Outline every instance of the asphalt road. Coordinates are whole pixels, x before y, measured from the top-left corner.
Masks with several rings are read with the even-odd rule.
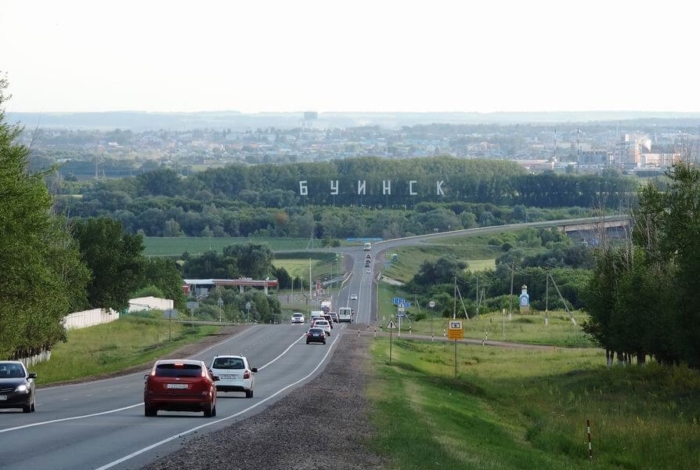
[[[347,325],[335,325],[328,345],[306,345],[303,336],[309,323],[302,325],[257,325],[191,357],[209,363],[216,354],[242,354],[248,357],[252,366],[257,368],[254,398],[246,399],[243,393],[219,394],[217,404],[217,418],[204,418],[201,413],[160,412],[157,418],[145,418],[143,406],[143,389],[145,370],[134,374],[92,382],[41,389],[37,391],[36,412],[31,414],[7,410],[0,412],[0,470],[49,469],[53,470],[110,469],[136,469],[178,449],[188,438],[225,427],[260,412],[292,390],[305,384],[322,371]],[[376,325],[376,295],[375,283],[382,267],[377,261],[386,252],[400,246],[424,243],[430,239],[494,232],[516,228],[560,225],[562,221],[471,229],[373,243],[371,268],[365,268],[366,252],[359,248],[340,249],[350,261],[351,273],[334,299],[334,308],[349,306],[355,310],[355,324]],[[358,300],[350,300],[351,294],[357,294]]]
[[[292,390],[306,383],[322,371],[345,326],[335,327],[327,345],[314,344],[306,345],[303,335],[308,325],[257,325],[191,357],[209,363],[216,354],[242,354],[247,356],[253,367],[257,367],[254,398],[246,399],[244,393],[219,393],[217,401],[217,417],[205,419],[201,413],[159,412],[157,418],[144,417],[143,398],[144,372],[93,382],[38,389],[36,412],[31,414],[7,410],[0,412],[0,469],[14,470],[41,469],[61,470],[137,468],[179,448],[186,438],[221,428],[260,412]]]

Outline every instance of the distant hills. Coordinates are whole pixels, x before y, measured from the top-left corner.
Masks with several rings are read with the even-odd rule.
[[[319,113],[317,119],[303,122],[304,113],[261,113],[247,114],[233,111],[168,113],[129,111],[120,112],[38,113],[8,112],[6,116],[8,123],[19,123],[29,129],[39,127],[45,129],[96,129],[100,130],[127,129],[134,131],[165,130],[182,130],[202,128],[219,129],[229,129],[233,131],[250,130],[261,128],[294,128],[306,125],[316,129],[331,128],[345,128],[363,126],[378,126],[385,128],[431,124],[487,124],[568,123],[638,121],[647,125],[652,121],[659,121],[666,125],[674,124],[680,127],[700,126],[700,113],[601,111],[573,112],[493,113],[464,113],[456,112],[434,113]]]

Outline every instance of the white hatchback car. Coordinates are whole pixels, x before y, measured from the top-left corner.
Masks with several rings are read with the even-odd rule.
[[[327,336],[331,336],[331,329],[332,327],[330,323],[326,320],[316,320],[313,324],[312,326],[316,328],[322,328]]]
[[[358,299],[358,295],[356,294],[351,294],[350,299],[351,300],[356,300]]]
[[[253,397],[254,391],[254,376],[253,374],[257,372],[257,368],[251,367],[246,357],[237,355],[221,355],[215,357],[212,362],[210,369],[213,375],[219,377],[219,381],[215,382],[217,392],[244,392],[247,398]]]

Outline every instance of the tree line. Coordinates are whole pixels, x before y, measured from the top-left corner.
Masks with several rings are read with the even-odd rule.
[[[620,245],[604,244],[598,249],[597,260],[585,297],[586,309],[592,318],[584,327],[610,354],[615,353],[622,359],[634,357],[642,364],[649,355],[659,362],[667,364],[685,363],[694,368],[700,368],[700,228],[700,169],[684,162],[675,166],[668,173],[668,182],[661,186],[650,183],[640,190],[639,205],[633,212],[633,231],[628,243]]]
[[[242,236],[341,238],[360,237],[387,238],[502,224],[584,216],[593,213],[591,208],[613,210],[629,207],[635,196],[635,181],[626,177],[561,175],[552,173],[529,175],[513,162],[456,159],[447,157],[415,159],[415,166],[406,162],[367,158],[310,164],[245,166],[239,165],[210,170],[184,177],[169,169],[162,169],[133,177],[85,183],[51,182],[58,194],[55,199],[56,210],[76,218],[108,216],[119,220],[127,232],[158,237],[198,236],[213,237]],[[313,181],[328,185],[331,180],[351,184],[359,179],[381,187],[385,170],[388,178],[397,178],[405,184],[414,170],[431,188],[444,179],[469,180],[461,197],[410,196],[398,194],[383,196],[369,194],[360,196],[351,192],[331,196],[329,189],[317,193]],[[291,187],[307,180],[309,196],[300,196]]]

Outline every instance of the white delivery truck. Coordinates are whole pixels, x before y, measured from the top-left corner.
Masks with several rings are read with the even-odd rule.
[[[339,323],[342,322],[347,322],[352,323],[352,309],[348,307],[340,307],[338,310],[338,319]]]

